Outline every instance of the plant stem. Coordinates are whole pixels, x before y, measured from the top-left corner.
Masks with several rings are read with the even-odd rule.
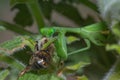
[[[29,2],[27,4],[32,14],[36,21],[38,26],[38,30],[39,30],[45,26],[42,13],[39,5],[37,0],[29,0]]]
[[[113,64],[111,68],[105,77],[104,76],[103,80],[119,80],[120,78],[119,74],[120,76],[120,56],[118,56],[117,60],[114,65]]]
[[[24,29],[17,25],[9,23],[5,21],[1,21],[0,19],[0,26],[3,26],[7,29],[22,35],[29,35],[33,34],[33,33]]]

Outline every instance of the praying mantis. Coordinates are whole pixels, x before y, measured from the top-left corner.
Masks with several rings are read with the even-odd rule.
[[[69,55],[75,54],[79,52],[81,52],[87,50],[91,47],[91,43],[90,42],[94,43],[96,45],[101,46],[105,45],[106,38],[107,38],[106,36],[109,32],[106,26],[103,22],[99,22],[101,23],[98,23],[87,26],[80,28],[74,28],[60,27],[56,27],[42,28],[40,31],[42,35],[50,38],[50,42],[49,40],[43,47],[44,48],[51,44],[52,43],[54,43],[56,50],[57,54],[62,60],[66,60]],[[74,33],[78,35],[79,37],[83,38],[87,46],[78,50],[71,52],[68,54],[67,51],[66,38],[65,40],[66,34],[67,33]],[[56,34],[58,35],[53,37],[54,34]]]

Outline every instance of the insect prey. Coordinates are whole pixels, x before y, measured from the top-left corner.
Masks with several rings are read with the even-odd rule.
[[[52,43],[49,45],[44,49],[42,49],[43,45],[49,41],[49,39],[45,37],[43,38],[39,41],[36,41],[35,50],[35,51],[32,55],[29,61],[29,65],[21,72],[19,76],[21,76],[30,70],[33,70],[44,69],[48,67],[50,62],[51,62],[54,51],[54,44]]]

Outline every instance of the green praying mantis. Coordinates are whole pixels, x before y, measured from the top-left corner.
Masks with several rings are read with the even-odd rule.
[[[101,23],[98,23],[87,26],[80,28],[74,28],[58,27],[42,28],[40,31],[42,35],[50,38],[51,37],[52,37],[49,42],[48,42],[42,47],[44,48],[48,46],[49,44],[54,43],[56,50],[57,54],[62,60],[66,60],[69,55],[84,51],[89,49],[91,45],[89,44],[91,44],[90,41],[95,44],[99,46],[105,45],[106,37],[105,35],[108,34],[109,30],[108,32],[106,25],[104,23],[100,22]],[[67,51],[66,38],[65,40],[66,34],[67,33],[74,33],[78,35],[79,37],[83,38],[87,46],[78,50],[71,52],[68,54]],[[56,34],[58,35],[53,37],[54,34]]]

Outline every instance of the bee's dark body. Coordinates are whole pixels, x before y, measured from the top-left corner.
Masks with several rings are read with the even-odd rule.
[[[54,52],[54,45],[52,44],[49,45],[46,49],[42,50],[41,49],[44,44],[48,42],[48,39],[47,38],[43,38],[39,43],[38,41],[36,45],[35,46],[35,51],[31,57],[30,62],[29,60],[29,65],[21,72],[19,76],[21,76],[25,73],[32,69],[33,70],[44,69],[48,67],[52,59],[53,58],[51,58]]]
[[[31,57],[30,61],[29,65],[30,64],[32,69],[36,69],[47,68],[48,65],[51,59],[50,55],[48,55],[50,54],[45,52],[47,51],[43,50],[38,52],[37,52]],[[37,62],[40,61],[41,61],[41,63]]]

